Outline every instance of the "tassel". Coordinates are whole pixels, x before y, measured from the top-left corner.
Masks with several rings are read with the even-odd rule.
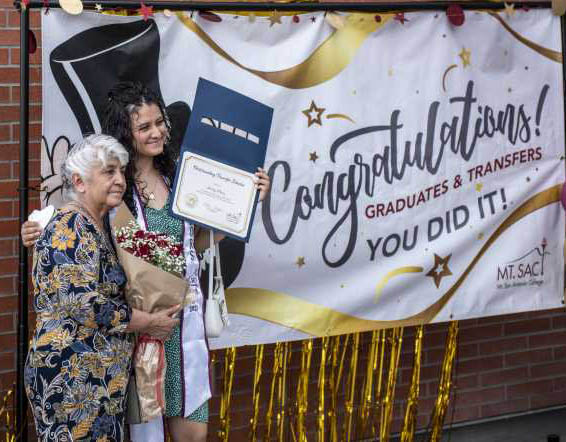
[[[318,442],[324,442],[325,438],[325,386],[326,388],[325,374],[327,354],[329,341],[329,337],[322,337],[321,360],[319,370],[318,388],[319,396],[317,427]]]
[[[391,349],[389,367],[385,395],[383,399],[383,405],[381,410],[380,439],[381,442],[388,442],[391,424],[396,381],[398,372],[398,366],[400,354],[401,352],[403,328],[396,328],[392,330],[391,337]]]
[[[416,419],[418,404],[420,380],[420,374],[422,354],[423,326],[421,325],[416,328],[414,348],[414,356],[413,369],[411,383],[408,395],[406,411],[405,412],[403,429],[401,433],[401,442],[412,442],[414,438],[416,423]]]
[[[256,355],[254,376],[253,391],[253,408],[253,415],[250,421],[251,426],[249,438],[251,442],[257,442],[257,428],[259,409],[260,387],[260,381],[262,373],[262,368],[264,349],[264,345],[263,344],[259,345],[256,345]]]
[[[341,338],[340,336],[335,336],[331,338],[332,340],[331,347],[332,349],[330,374],[328,382],[328,386],[330,393],[330,406],[328,411],[328,415],[330,422],[330,442],[338,442],[337,435],[337,389],[338,381],[337,383],[338,369],[338,354]]]
[[[366,369],[366,374],[362,390],[362,395],[358,422],[358,427],[361,432],[361,437],[365,437],[370,421],[370,414],[372,410],[373,400],[373,382],[375,378],[374,375],[377,365],[378,352],[379,346],[379,331],[375,329],[372,334]]]
[[[281,363],[282,343],[278,342],[275,346],[273,366],[273,373],[271,382],[270,397],[268,408],[266,415],[266,425],[264,433],[264,440],[269,442],[271,435],[272,419],[273,415],[275,391],[279,374]]]
[[[226,349],[225,355],[224,378],[223,390],[220,407],[220,428],[218,432],[218,436],[223,442],[227,442],[228,440],[230,428],[230,410],[231,394],[235,368],[236,350],[235,346],[230,348]]]
[[[301,368],[297,390],[297,394],[296,407],[297,411],[296,426],[296,435],[298,442],[307,442],[305,419],[308,403],[308,390],[310,367],[312,351],[312,339],[302,341],[301,364]]]
[[[353,413],[353,409],[355,393],[356,377],[358,356],[360,333],[354,333],[352,347],[350,363],[350,370],[347,382],[346,388],[345,415],[343,431],[343,441],[351,441],[351,436]]]
[[[450,393],[452,382],[452,370],[454,363],[456,353],[458,333],[458,322],[453,320],[450,325],[445,347],[445,352],[440,375],[440,379],[437,396],[431,420],[431,429],[430,441],[435,442],[440,440],[442,433],[442,429],[446,412],[448,406]]]
[[[283,351],[282,366],[280,371],[279,384],[279,398],[280,410],[277,416],[278,430],[278,441],[283,442],[284,438],[284,429],[286,409],[286,394],[287,378],[286,378],[288,363],[290,359],[291,354],[289,351],[289,342],[285,342],[283,345]]]

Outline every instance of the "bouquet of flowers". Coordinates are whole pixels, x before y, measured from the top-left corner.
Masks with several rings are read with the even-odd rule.
[[[176,305],[184,305],[189,293],[189,285],[183,277],[185,262],[182,245],[166,235],[141,229],[126,206],[122,203],[112,221],[118,256],[128,280],[125,293],[126,299],[131,307],[151,313]],[[128,401],[128,423],[146,422],[154,418],[165,414],[164,386],[165,374],[165,355],[163,342],[148,335],[140,335],[135,348],[133,363],[135,375],[131,383],[136,392],[130,391]]]

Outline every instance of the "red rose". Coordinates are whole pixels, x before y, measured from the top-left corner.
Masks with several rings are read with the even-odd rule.
[[[133,238],[138,239],[144,238],[145,234],[145,232],[141,230],[138,230],[134,233]]]

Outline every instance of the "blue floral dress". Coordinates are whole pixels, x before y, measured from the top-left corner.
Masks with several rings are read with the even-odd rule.
[[[112,245],[86,216],[69,208],[57,212],[36,243],[33,265],[34,308],[37,313],[36,328],[26,363],[24,380],[34,419],[39,441],[122,441],[124,437],[124,408],[133,346],[131,336],[124,332],[131,318],[131,310],[125,302],[123,290],[126,280]]]

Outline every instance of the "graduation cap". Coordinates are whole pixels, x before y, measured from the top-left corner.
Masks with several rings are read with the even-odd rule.
[[[109,91],[116,83],[123,81],[140,82],[162,97],[159,81],[158,63],[160,50],[160,38],[156,23],[152,20],[140,20],[127,23],[113,24],[91,28],[75,35],[55,48],[49,56],[50,66],[54,77],[61,91],[77,119],[82,134],[100,133]],[[190,114],[190,109],[187,103],[179,101],[165,107],[171,122],[171,140],[179,145],[183,137]]]

